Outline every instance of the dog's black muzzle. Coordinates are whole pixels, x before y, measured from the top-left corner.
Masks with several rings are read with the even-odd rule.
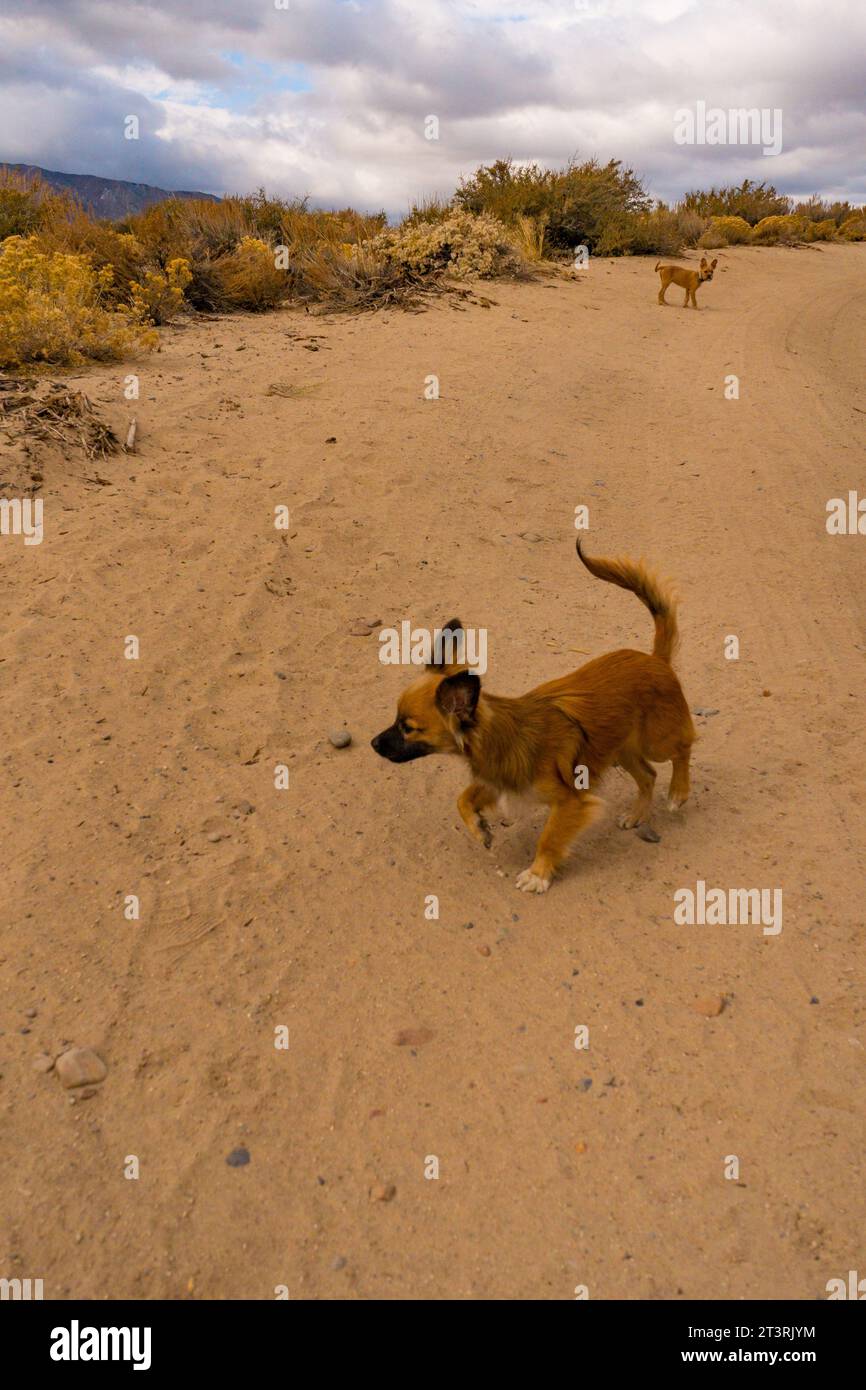
[[[419,741],[410,743],[406,740],[396,724],[384,730],[371,740],[371,746],[379,755],[395,763],[404,763],[424,756],[434,751],[429,744]]]

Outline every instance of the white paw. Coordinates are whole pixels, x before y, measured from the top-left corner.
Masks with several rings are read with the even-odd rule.
[[[674,812],[678,811],[685,803],[685,798],[679,799],[670,796],[667,801],[667,806],[669,811]]]
[[[618,817],[617,823],[620,828],[625,829],[632,829],[640,823],[639,818],[628,813],[624,813]]]
[[[530,868],[521,872],[518,876],[516,882],[516,886],[522,891],[526,892],[543,893],[547,891],[550,885],[550,879],[542,877],[534,873]]]

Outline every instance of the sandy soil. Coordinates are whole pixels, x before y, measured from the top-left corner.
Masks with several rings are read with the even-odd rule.
[[[43,453],[45,536],[40,547],[3,537],[3,892],[0,1274],[45,1279],[45,1297],[270,1298],[283,1285],[293,1298],[570,1299],[579,1284],[594,1298],[823,1298],[827,1280],[862,1266],[864,1217],[863,816],[864,537],[826,534],[826,501],[863,485],[866,248],[728,251],[697,312],[658,307],[652,260],[595,261],[580,283],[493,284],[489,309],[437,300],[424,315],[239,317],[166,330],[159,356],[71,377],[124,430],[123,376],[141,372],[140,453],[100,462]],[[544,812],[512,807],[487,854],[462,832],[454,803],[465,778],[456,759],[391,766],[373,755],[368,739],[390,721],[405,672],[379,664],[377,638],[350,635],[357,618],[430,626],[455,614],[489,632],[489,688],[514,695],[604,650],[651,643],[650,620],[635,598],[591,579],[574,560],[574,508],[590,506],[590,551],[643,553],[676,579],[682,594],[680,674],[699,726],[692,801],[678,817],[657,809],[658,845],[615,827],[632,787],[619,772],[606,782],[607,809],[546,898],[516,891]],[[673,894],[702,878],[709,886],[781,888],[784,927],[676,925]],[[93,1046],[109,1067],[99,1091],[82,1099],[33,1062],[69,1044]],[[326,733],[346,725],[354,743],[338,751]],[[707,996],[726,1001],[718,1017],[694,1009]],[[291,508],[289,533],[274,528],[277,504]],[[423,399],[428,374],[440,377],[441,399]],[[140,921],[123,916],[128,894],[140,897]],[[312,389],[292,398],[268,392],[277,384]],[[139,660],[124,659],[126,636],[140,638]],[[739,637],[740,660],[725,659],[726,636]],[[740,400],[723,395],[730,373],[740,377]],[[275,765],[289,768],[289,789],[275,789]],[[577,1026],[589,1026],[589,1050],[574,1048]],[[724,1178],[728,1155],[739,1157],[739,1181]]]

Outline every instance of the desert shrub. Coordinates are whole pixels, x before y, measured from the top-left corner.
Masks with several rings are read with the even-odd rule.
[[[538,263],[545,259],[545,241],[547,225],[547,214],[542,214],[536,217],[525,215],[519,215],[516,220],[512,232],[513,243],[522,259],[530,263]]]
[[[723,234],[717,229],[710,226],[699,238],[696,244],[697,248],[704,250],[712,250],[725,248],[728,244]]]
[[[675,255],[681,250],[683,243],[678,214],[661,203],[651,211],[634,216],[631,250],[633,254],[652,254]]]
[[[454,202],[433,196],[413,201],[408,213],[402,222],[401,226],[444,221],[455,212]]]
[[[11,236],[28,236],[49,226],[64,215],[75,206],[70,197],[56,192],[37,175],[23,175],[4,166],[0,170],[0,242]]]
[[[508,225],[513,224],[519,216],[537,217],[550,209],[555,176],[554,171],[545,169],[535,164],[515,165],[512,159],[508,158],[480,167],[468,178],[462,178],[453,200],[456,208],[478,215],[487,214]]]
[[[484,277],[518,273],[522,267],[522,260],[510,239],[507,228],[495,218],[487,214],[476,215],[465,211],[455,211],[450,217],[440,222],[405,225],[382,234],[371,242],[371,248],[393,264],[419,276],[447,273],[457,278]]]
[[[261,311],[273,308],[289,294],[290,282],[286,269],[278,268],[273,248],[257,237],[244,236],[235,249],[215,261],[213,266],[224,303],[230,307]]]
[[[215,258],[233,251],[243,237],[252,233],[253,225],[238,199],[227,199],[216,204],[206,200],[170,198],[150,207],[128,219],[127,227],[153,256],[157,264],[164,268],[170,260],[179,258],[194,259]]]
[[[106,299],[117,304],[131,303],[132,284],[141,278],[148,267],[149,257],[144,247],[131,233],[118,231],[108,223],[92,219],[80,206],[71,206],[64,217],[53,220],[47,228],[39,232],[39,247],[46,252],[57,251],[85,256],[96,272],[110,266],[112,273],[110,285],[106,292]]]
[[[791,214],[765,217],[753,228],[752,235],[754,241],[760,244],[774,244],[791,245],[804,239],[807,227],[805,220]]]
[[[371,239],[383,232],[387,225],[387,218],[384,212],[373,214],[361,214],[350,208],[332,211],[309,210],[304,206],[288,205],[273,234],[277,244],[286,246],[293,252],[324,243],[334,245],[342,243],[358,244]],[[258,232],[266,239],[264,231]]]
[[[810,242],[817,241],[828,241],[836,239],[838,232],[837,225],[833,217],[818,221],[807,221],[805,232],[805,239]]]
[[[349,311],[394,306],[410,307],[418,301],[420,291],[430,287],[430,281],[398,260],[387,257],[374,240],[362,245],[322,243],[301,249],[292,264],[291,279],[293,298],[307,304],[320,304],[331,310]]]
[[[223,202],[232,204],[241,211],[245,219],[248,230],[266,241],[279,241],[282,224],[287,218],[307,214],[307,198],[282,199],[268,196],[264,188],[259,188],[254,194],[242,196],[232,196],[224,199]]]
[[[562,170],[541,169],[538,165],[517,166],[507,158],[481,167],[468,179],[462,180],[453,200],[458,208],[476,214],[489,214],[508,226],[513,226],[521,215],[536,218],[547,215],[547,243],[553,250],[566,251],[582,244],[595,251],[607,225],[615,221],[619,224],[629,215],[649,211],[650,202],[637,176],[616,159],[602,165],[595,158],[580,164],[573,160]],[[610,230],[607,238],[612,242],[615,234]]]
[[[830,202],[824,200],[814,193],[809,199],[797,203],[793,210],[794,214],[814,223],[823,223],[830,220],[838,227],[850,217],[862,212],[846,200]]]
[[[866,240],[866,216],[862,212],[845,219],[839,229],[840,236],[847,241],[861,241]]]
[[[146,271],[142,281],[133,281],[131,285],[131,304],[136,317],[141,321],[159,325],[167,323],[178,313],[184,302],[184,291],[192,279],[188,261],[181,257],[169,262],[164,271]]]
[[[699,239],[707,229],[708,219],[691,209],[678,205],[676,212],[679,235],[682,245],[693,247],[697,244]]]
[[[746,219],[736,216],[712,216],[710,230],[723,238],[725,244],[731,245],[748,243],[752,236],[752,229]]]
[[[791,204],[788,198],[778,194],[777,190],[764,182],[756,183],[747,178],[740,185],[687,193],[682,201],[682,207],[705,217],[728,216],[738,216],[752,225],[770,216],[782,216],[791,212]]]
[[[222,258],[231,256],[244,237],[252,234],[252,225],[236,199],[228,207],[203,200],[169,199],[129,218],[124,225],[142,247],[149,269],[164,273],[171,262],[181,260],[187,261],[190,277],[185,287],[186,300],[195,308],[206,311],[222,310],[231,306],[216,264]]]
[[[107,360],[126,356],[155,345],[157,336],[131,313],[104,306],[113,273],[108,265],[97,272],[85,256],[39,249],[37,237],[11,237],[0,248],[0,367],[8,368],[30,362],[76,365],[88,359]]]

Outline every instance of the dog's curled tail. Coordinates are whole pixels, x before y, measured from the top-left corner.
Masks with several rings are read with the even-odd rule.
[[[657,262],[654,268],[654,272],[658,272],[661,263]]]
[[[627,558],[607,559],[589,557],[582,550],[580,537],[576,543],[577,553],[584,566],[596,577],[633,592],[648,609],[654,619],[656,633],[652,654],[671,664],[678,643],[677,606],[673,592],[641,561],[635,562]]]

